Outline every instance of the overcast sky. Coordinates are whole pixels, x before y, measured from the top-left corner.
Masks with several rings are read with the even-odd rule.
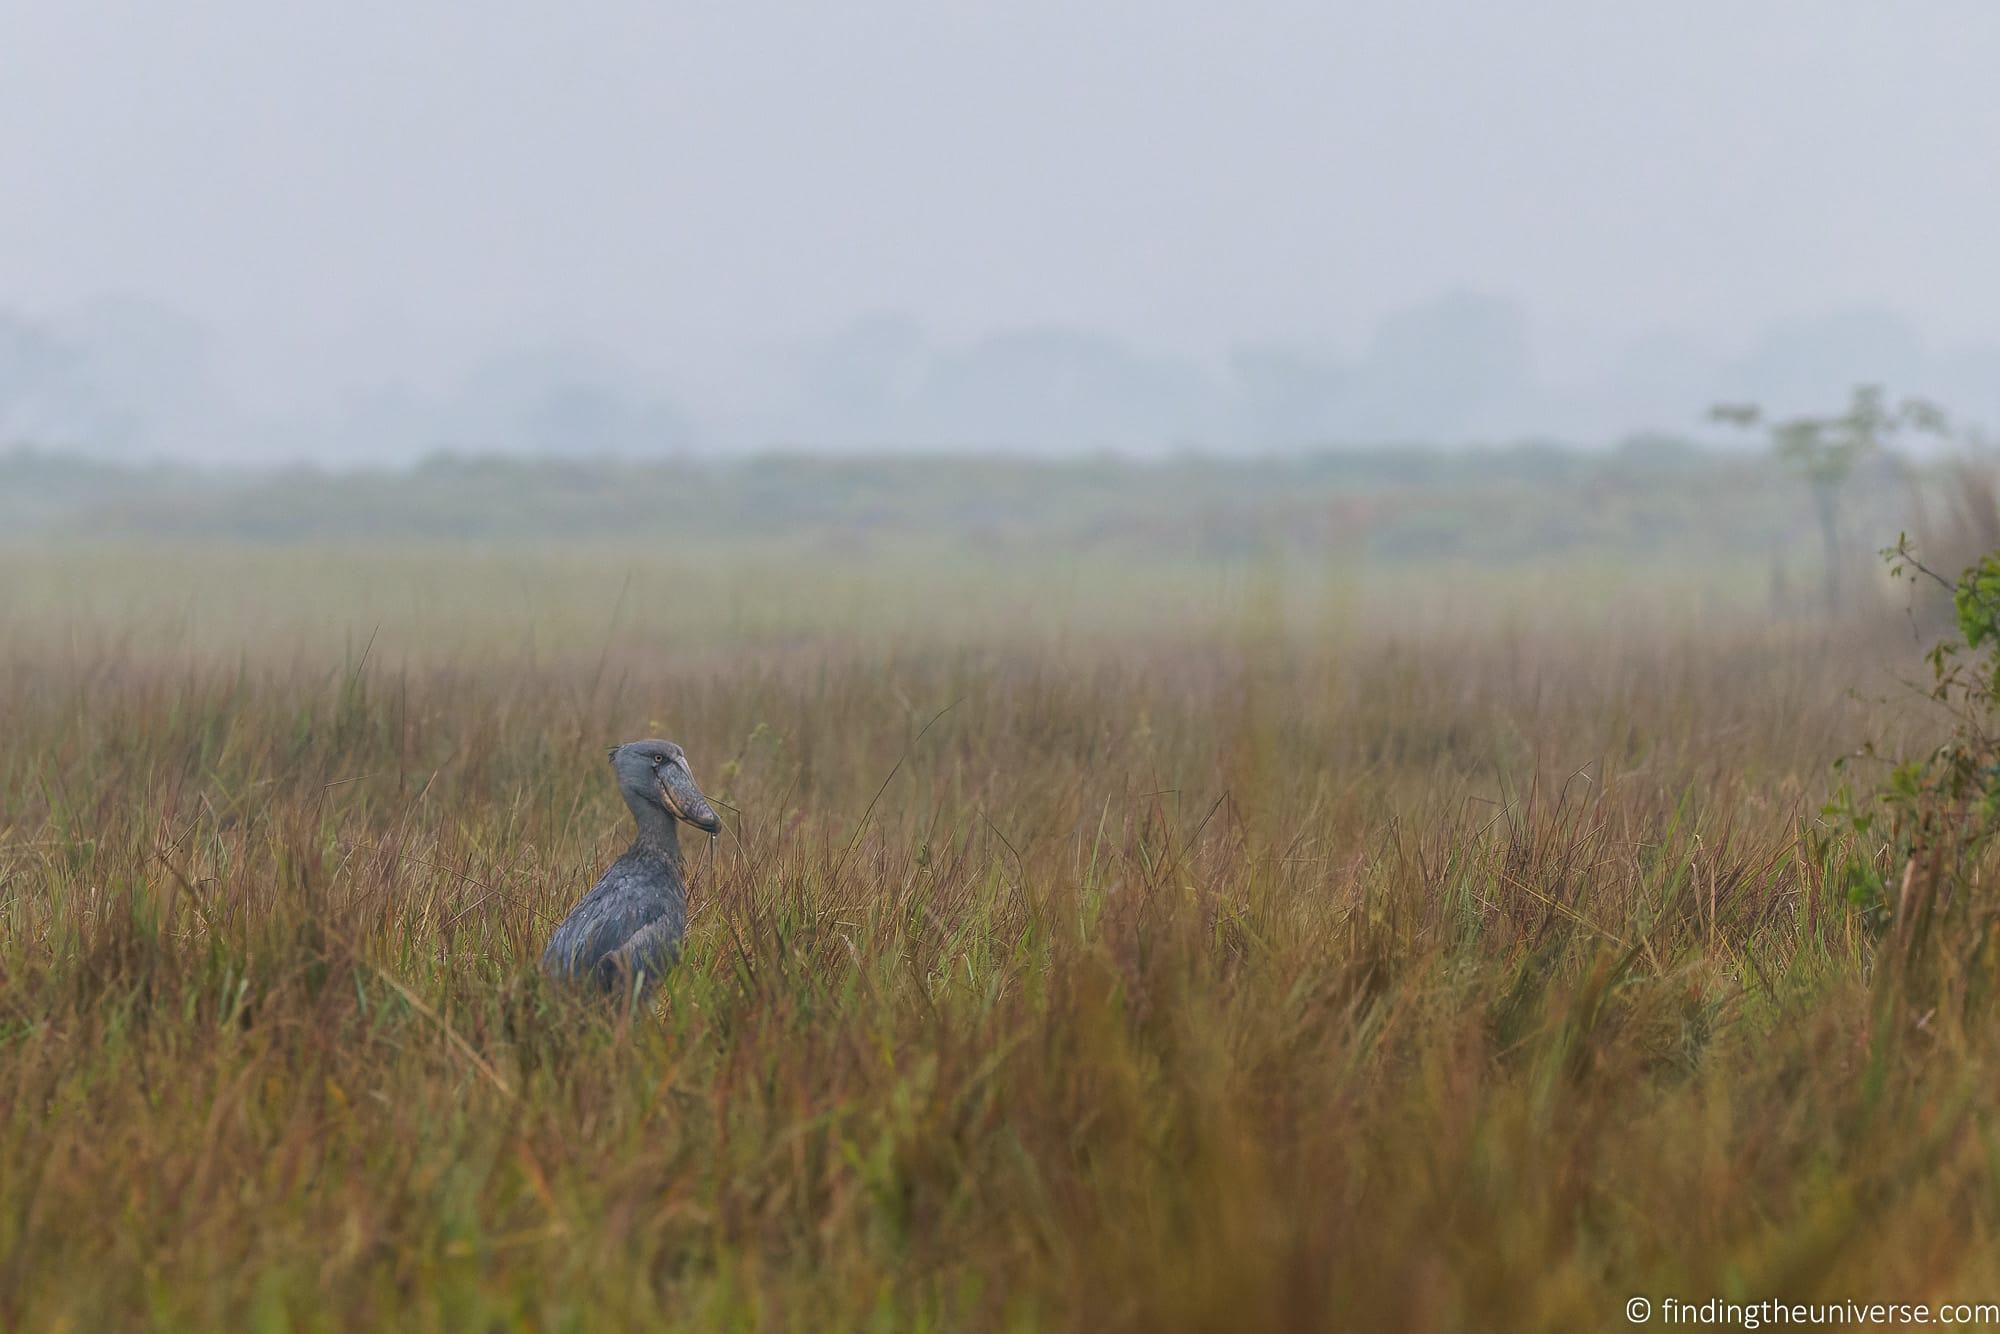
[[[2000,225],[2000,7],[1989,0],[1670,0],[1399,0],[1389,4],[1047,0],[797,3],[222,0],[188,4],[0,1],[0,304],[46,313],[108,293],[140,294],[192,313],[244,358],[321,346],[379,364],[434,362],[476,342],[553,333],[601,340],[644,362],[819,336],[868,311],[904,311],[947,338],[1025,323],[1086,325],[1169,351],[1209,355],[1245,339],[1358,340],[1386,311],[1463,286],[1518,300],[1557,359],[1658,327],[1737,342],[1777,319],[1858,304],[1893,307],[1938,341],[2000,341],[1993,252]]]

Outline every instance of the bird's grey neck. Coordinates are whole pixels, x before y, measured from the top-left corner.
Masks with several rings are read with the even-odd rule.
[[[632,850],[664,862],[678,871],[683,864],[675,819],[662,809],[642,800],[629,801],[636,824],[636,835]]]

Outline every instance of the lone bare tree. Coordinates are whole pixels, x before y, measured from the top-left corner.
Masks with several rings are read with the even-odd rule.
[[[1922,399],[1906,398],[1891,409],[1880,386],[1856,386],[1846,412],[1830,416],[1803,416],[1768,422],[1761,407],[1753,403],[1719,404],[1710,409],[1709,419],[1748,429],[1763,427],[1768,431],[1773,455],[1802,476],[1811,488],[1823,547],[1825,604],[1828,616],[1837,614],[1841,601],[1841,553],[1840,494],[1856,466],[1864,457],[1887,449],[1907,433],[1943,435],[1948,427],[1942,410]]]

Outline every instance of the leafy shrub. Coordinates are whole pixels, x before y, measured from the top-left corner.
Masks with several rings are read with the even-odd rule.
[[[1996,929],[2000,927],[2000,899],[1993,894],[1987,861],[2000,834],[2000,551],[1988,552],[1953,581],[1923,563],[1906,537],[1883,553],[1897,578],[1933,582],[1950,592],[1957,634],[1940,639],[1926,654],[1931,680],[1924,694],[1946,715],[1947,735],[1925,753],[1893,763],[1879,789],[1859,798],[1844,785],[1826,811],[1859,837],[1846,865],[1850,900],[1890,937],[1884,983],[1905,989],[1918,985],[1930,1000],[1967,1002],[1990,991]]]

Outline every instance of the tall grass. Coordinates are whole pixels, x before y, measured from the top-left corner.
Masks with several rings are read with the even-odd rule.
[[[1616,618],[1494,607],[1481,616],[1355,614],[1368,590],[1296,592],[1270,571],[1147,619],[1111,589],[1046,606],[1010,583],[856,582],[851,625],[820,621],[779,577],[714,594],[798,607],[800,629],[661,611],[687,578],[610,582],[585,613],[559,594],[613,572],[583,563],[544,599],[485,568],[431,587],[435,565],[326,561],[327,614],[268,601],[254,560],[189,593],[172,568],[53,557],[14,585],[0,683],[0,1319],[8,1327],[933,1327],[1476,1329],[1619,1326],[1626,1296],[1929,1300],[2000,1296],[2000,1062],[1989,1035],[1939,1029],[1873,1000],[1870,936],[1804,849],[1834,758],[1860,738],[1925,727],[1867,692],[1911,652],[1906,629],[1781,627],[1632,606]],[[547,990],[532,969],[543,936],[625,837],[602,746],[653,732],[684,742],[728,829],[694,844],[690,948],[649,1012],[581,1006]],[[430,588],[420,615],[351,592],[353,579],[397,574]]]

